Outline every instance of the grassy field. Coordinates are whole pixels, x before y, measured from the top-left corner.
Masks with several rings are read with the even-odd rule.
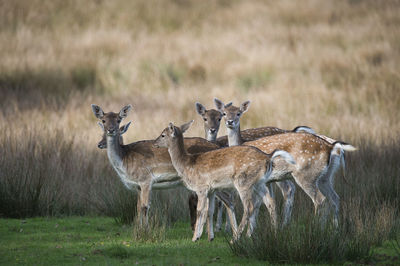
[[[266,262],[233,256],[222,233],[217,234],[217,238],[212,242],[208,242],[205,237],[198,243],[192,243],[190,239],[191,231],[187,224],[177,223],[165,232],[165,240],[158,242],[132,241],[132,232],[131,227],[118,225],[111,218],[95,217],[71,217],[67,218],[34,218],[21,220],[13,219],[0,219],[0,232],[2,236],[0,240],[0,264],[5,265],[14,265],[18,264],[29,265],[118,265],[201,265],[209,264],[214,265],[228,264],[233,265],[265,265]],[[399,256],[388,241],[383,247],[375,249],[370,261],[374,263],[385,265],[394,265],[400,261]]]
[[[179,124],[195,118],[194,124],[186,136],[204,136],[203,125],[193,106],[197,100],[210,109],[214,97],[237,105],[247,100],[251,101],[250,109],[241,120],[242,128],[269,126],[291,129],[299,125],[308,125],[318,132],[350,143],[359,149],[346,157],[348,185],[338,175],[335,187],[341,199],[341,224],[352,223],[355,234],[370,236],[372,248],[394,238],[399,233],[400,175],[400,2],[396,0],[377,1],[371,0],[307,0],[303,1],[221,0],[134,0],[93,0],[83,1],[0,0],[0,219],[16,230],[3,229],[17,247],[9,253],[2,236],[0,250],[11,265],[19,252],[26,257],[21,245],[36,246],[37,240],[15,238],[25,236],[16,231],[34,222],[38,228],[54,228],[53,220],[28,217],[109,216],[123,223],[131,223],[135,218],[136,196],[124,188],[109,163],[105,152],[96,148],[102,133],[90,108],[91,103],[99,105],[106,111],[119,111],[123,105],[132,104],[133,110],[127,119],[134,121],[124,137],[125,143],[157,137],[170,121]],[[181,247],[184,251],[178,255],[194,264],[195,246],[203,247],[206,254],[219,250],[223,254],[198,257],[201,265],[220,255],[221,263],[233,256],[219,236],[214,243],[189,243],[187,200],[188,191],[181,189],[157,192],[152,197],[151,217],[164,217],[168,228],[164,242],[159,244],[134,243],[128,229],[108,244],[119,249],[124,247],[119,241],[131,242],[128,260],[135,257],[134,245],[140,253],[147,245]],[[103,247],[92,248],[82,239],[84,254],[74,244],[63,259],[72,263],[78,263],[82,253],[90,260],[122,262]],[[304,215],[312,217],[312,202],[297,188],[293,216],[294,223],[301,221]],[[105,231],[93,229],[86,234],[100,240],[109,237],[108,231],[117,232],[122,226],[113,225],[110,218],[104,224]],[[79,222],[90,218],[67,218],[56,222],[78,227]],[[58,236],[47,231],[53,251],[64,253],[52,239]],[[241,264],[255,260],[234,258]],[[9,218],[27,219],[25,224]],[[225,127],[221,126],[220,135],[226,134]],[[90,253],[98,248],[102,250],[99,254]],[[96,219],[90,219],[90,224],[97,224]]]
[[[111,218],[72,217],[63,219],[51,218],[36,218],[21,220],[4,219],[0,220],[1,229],[0,252],[0,263],[10,265],[14,264],[35,265],[63,265],[68,264],[77,265],[81,264],[98,265],[117,265],[121,264],[132,265],[194,265],[217,264],[235,264],[239,265],[254,264],[264,264],[256,260],[250,260],[233,256],[222,234],[217,234],[218,238],[211,242],[204,239],[197,243],[192,243],[190,237],[192,233],[187,224],[177,223],[165,233],[166,240],[154,243],[142,241],[138,242],[132,241],[132,232],[131,227],[118,225]]]

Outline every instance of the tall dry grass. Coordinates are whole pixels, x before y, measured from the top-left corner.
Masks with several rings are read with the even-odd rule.
[[[196,118],[195,126],[189,132],[189,136],[203,136],[202,124],[195,112],[194,103],[199,101],[211,109],[213,96],[236,104],[251,99],[251,107],[242,120],[242,128],[270,125],[290,129],[298,125],[307,125],[326,135],[352,143],[360,151],[348,155],[347,176],[349,186],[337,176],[336,187],[342,201],[341,219],[355,221],[362,232],[367,218],[376,215],[375,222],[389,231],[399,216],[400,103],[400,2],[395,0],[381,1],[364,0],[334,1],[261,1],[227,0],[113,1],[52,1],[0,1],[0,217],[22,217],[40,215],[96,214],[114,215],[119,222],[134,221],[135,195],[125,189],[108,163],[105,152],[96,148],[101,132],[90,109],[90,103],[96,103],[108,111],[117,111],[128,102],[134,106],[129,118],[134,123],[125,136],[125,143],[156,137],[169,121],[180,123]],[[172,192],[155,192],[153,199],[153,216],[167,216],[167,222],[187,218],[185,189]],[[294,221],[312,210],[311,201],[298,190],[294,211]]]

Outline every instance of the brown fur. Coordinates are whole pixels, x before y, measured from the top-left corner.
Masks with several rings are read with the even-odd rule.
[[[245,146],[238,146],[225,148],[211,151],[200,154],[188,154],[184,148],[182,131],[185,131],[170,124],[156,140],[156,145],[162,147],[168,147],[168,151],[171,157],[172,163],[184,182],[185,186],[196,193],[199,199],[197,207],[197,218],[195,230],[192,240],[195,241],[199,239],[201,235],[205,221],[205,215],[208,211],[209,206],[213,207],[212,190],[217,189],[235,187],[241,198],[244,208],[244,213],[238,231],[230,213],[231,223],[235,239],[239,236],[247,224],[249,224],[248,233],[250,235],[254,224],[249,222],[253,219],[255,223],[254,214],[259,205],[261,192],[263,196],[266,192],[265,183],[269,175],[271,156],[262,152],[257,148]]]
[[[119,127],[121,120],[125,117],[130,108],[125,107],[118,113],[109,112],[105,114],[99,106],[92,105],[92,109],[95,115],[102,123],[106,134],[110,134],[107,138],[108,146],[111,142],[111,147],[107,147],[107,152],[111,163],[123,182],[128,187],[138,187],[140,191],[137,208],[139,214],[141,218],[147,218],[147,214],[150,204],[151,188],[164,187],[163,185],[170,183],[171,184],[179,183],[180,179],[171,162],[167,149],[154,147],[154,140],[145,140],[136,142],[126,145],[120,143]],[[184,140],[185,146],[189,152],[194,153],[202,152],[218,148],[218,146],[201,138],[188,138]],[[120,158],[122,164],[123,176],[118,168],[118,163],[113,162],[112,158]],[[153,177],[159,177],[156,181]]]

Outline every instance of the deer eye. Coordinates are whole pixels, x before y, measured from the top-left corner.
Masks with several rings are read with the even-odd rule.
[[[242,114],[239,112],[238,111],[237,116],[240,116]]]
[[[161,137],[164,138],[165,136],[165,134],[162,134]]]
[[[219,118],[218,121],[221,121],[221,118]]]
[[[121,122],[120,118],[118,121],[117,119],[117,123],[120,123]]]
[[[206,120],[207,122],[207,118],[203,118],[205,122]]]
[[[105,123],[107,121],[103,120],[102,119],[102,123]]]
[[[223,116],[226,116],[226,113],[224,111]]]

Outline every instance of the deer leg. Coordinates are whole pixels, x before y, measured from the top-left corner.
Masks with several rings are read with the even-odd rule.
[[[223,206],[224,207],[222,202],[219,200],[217,200],[217,214],[216,229],[215,229],[218,233],[221,230],[222,224]]]
[[[137,213],[136,213],[138,220],[139,218],[140,226],[141,224],[141,210],[142,212],[141,205],[141,190],[137,191]]]
[[[321,191],[328,200],[330,204],[334,210],[334,219],[333,217],[334,226],[338,227],[339,208],[340,202],[340,198],[333,188],[334,178],[335,173],[339,169],[341,165],[341,161],[343,160],[343,153],[339,156],[335,155],[331,155],[330,161],[325,173],[322,173],[318,181],[318,185]]]
[[[198,199],[196,194],[192,193],[189,197],[189,201],[188,199],[189,204],[190,218],[192,231],[194,232],[195,228],[196,218],[197,207]]]
[[[286,226],[290,222],[292,210],[294,202],[294,197],[296,188],[294,183],[288,180],[280,182],[276,182],[281,191],[283,195],[284,201],[284,210],[283,221],[282,226]]]
[[[231,230],[231,226],[230,226],[231,224],[228,218],[228,212],[227,214],[225,226],[225,232],[230,232]],[[227,193],[227,196],[229,197],[230,203],[231,201],[233,205],[234,200],[233,195],[232,193]]]
[[[218,197],[222,202],[226,208],[227,212],[227,214],[232,230],[234,238],[236,238],[237,232],[237,223],[235,215],[233,202],[232,202],[230,193],[217,192],[216,194]]]
[[[249,238],[252,234],[256,226],[256,220],[262,200],[263,196],[267,193],[267,189],[265,185],[266,184],[259,184],[255,189],[255,193],[253,193],[253,198],[252,196],[254,209],[252,213],[250,213],[249,221],[249,225],[247,231],[247,235]]]
[[[329,177],[320,179],[318,184],[321,191],[328,200],[331,206],[333,206],[334,210],[334,216],[333,220],[335,228],[336,227],[338,227],[338,220],[339,212],[340,198],[333,188],[332,185],[333,184],[329,181]]]
[[[211,241],[214,239],[213,219],[215,204],[215,192],[213,192],[209,194],[208,199],[209,203],[208,210],[208,240]]]
[[[236,240],[238,239],[244,230],[249,221],[249,218],[252,214],[254,210],[254,206],[252,201],[252,193],[251,189],[238,189],[239,194],[243,205],[243,214],[241,222],[238,228],[237,233]]]
[[[198,199],[197,212],[197,217],[195,227],[195,231],[192,240],[194,242],[200,239],[206,219],[206,217],[208,210],[208,199],[206,190],[201,192],[197,192]]]
[[[321,211],[321,209],[322,205],[326,198],[325,197],[320,190],[317,184],[317,178],[314,178],[309,181],[309,179],[306,179],[307,175],[307,173],[301,173],[297,172],[292,174],[296,182],[311,199],[313,201],[314,207],[314,211],[315,215],[318,215]]]
[[[270,183],[267,188],[265,185],[265,192],[263,196],[262,195],[262,199],[269,212],[270,216],[271,222],[274,228],[278,227],[277,226],[277,221],[276,204],[273,191],[272,184]]]
[[[150,206],[150,202],[151,186],[148,184],[146,184],[141,186],[140,201],[140,214],[139,218],[141,227],[143,224],[143,222],[146,226],[148,223],[148,213]]]

